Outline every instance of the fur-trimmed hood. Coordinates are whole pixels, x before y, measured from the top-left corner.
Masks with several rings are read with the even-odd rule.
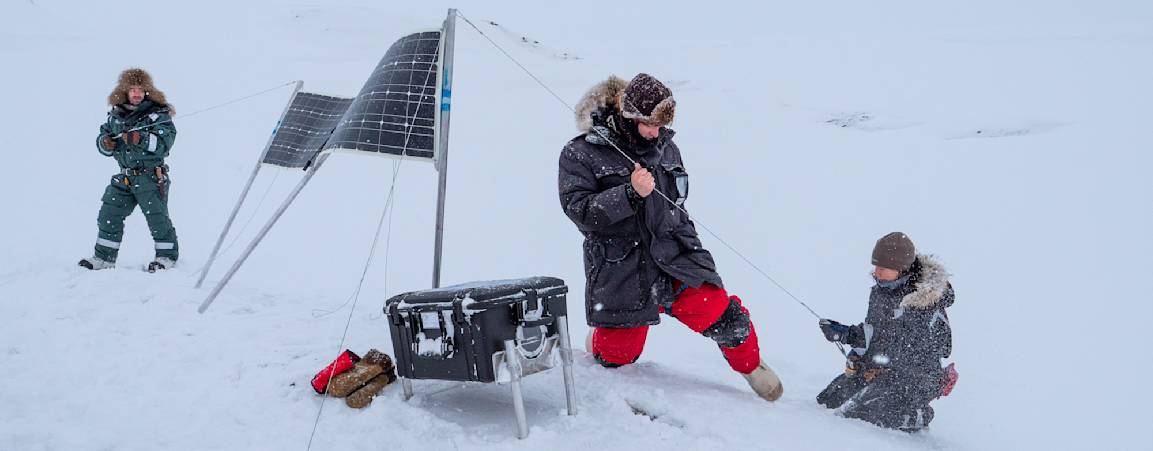
[[[614,75],[590,88],[575,107],[575,117],[578,130],[583,133],[589,132],[594,124],[593,113],[610,107],[619,110],[618,100],[627,85],[626,81]]]
[[[614,75],[590,88],[574,109],[577,127],[580,132],[588,133],[594,125],[593,113],[610,108],[625,118],[655,126],[665,126],[673,121],[676,103],[668,89],[657,80],[646,74],[639,74],[631,83]],[[641,92],[629,94],[630,98],[635,96],[641,105],[635,105],[624,98],[628,89]],[[646,101],[658,103],[649,106],[653,110],[647,115],[639,108]],[[635,85],[629,89],[630,83]],[[659,98],[663,94],[665,98]]]
[[[130,68],[125,70],[119,75],[116,87],[113,90],[108,97],[108,104],[114,107],[128,102],[128,97],[127,93],[129,88],[134,85],[140,86],[145,90],[146,94],[145,98],[151,100],[158,105],[167,106],[169,114],[174,115],[174,109],[169,105],[163,92],[155,87],[151,75],[143,69],[139,68]]]
[[[918,308],[923,309],[932,307],[943,301],[950,305],[953,299],[952,288],[949,282],[950,275],[945,269],[942,263],[935,256],[923,254],[917,254],[914,266],[920,266],[916,279],[909,282],[915,284],[915,290],[902,298],[900,308]]]

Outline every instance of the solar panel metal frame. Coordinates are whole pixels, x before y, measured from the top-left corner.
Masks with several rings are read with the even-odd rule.
[[[313,159],[330,136],[333,130],[344,116],[353,99],[306,92],[297,92],[290,101],[289,106],[274,132],[274,137],[261,160],[262,163],[285,168],[303,168]]]
[[[243,253],[200,305],[197,312],[204,313],[232,277],[326,160],[332,150],[347,150],[405,159],[420,159],[433,162],[440,175],[438,191],[435,263],[434,275],[439,273],[446,179],[448,122],[450,116],[452,57],[456,9],[450,9],[442,28],[407,35],[392,45],[379,64],[378,68],[385,64],[392,50],[403,41],[415,36],[434,35],[437,43],[427,67],[425,80],[421,87],[420,95],[425,95],[432,114],[432,121],[427,128],[431,130],[431,140],[424,144],[428,149],[419,156],[411,155],[409,151],[411,124],[406,122],[405,137],[400,152],[390,153],[371,148],[365,149],[358,142],[342,139],[332,142],[333,134],[341,129],[339,123],[325,135],[321,133],[327,123],[306,119],[306,111],[297,111],[292,121],[288,121],[288,111],[299,98],[307,100],[322,95],[300,92],[303,81],[297,81],[295,90],[263,152],[228,222],[232,222],[259,171],[266,161],[273,165],[283,167],[300,163],[306,168],[304,176]],[[311,132],[283,138],[280,149],[285,155],[270,156],[272,147],[283,125],[291,122]],[[347,99],[324,96],[341,102],[350,101],[340,116],[348,126],[348,110],[357,99]],[[401,380],[407,400],[413,394],[409,380]],[[312,152],[312,143],[324,135],[325,142]],[[217,249],[226,236],[229,225],[225,225],[217,244]],[[362,91],[378,84],[371,76]],[[426,103],[422,98],[415,112],[418,116]],[[527,430],[522,414],[518,420],[521,430]],[[212,262],[211,256],[203,271],[206,275]],[[334,117],[337,109],[329,108],[329,114]],[[434,276],[434,284],[439,286],[439,276]],[[566,387],[571,384],[566,371]],[[432,92],[428,92],[430,78],[432,82]],[[575,413],[570,402],[570,415]],[[415,70],[416,59],[410,69]]]
[[[336,128],[323,150],[367,154],[389,158],[435,161],[439,153],[442,88],[442,70],[444,46],[442,30],[438,28],[409,34],[396,41],[386,52]],[[389,77],[406,76],[411,80],[419,73],[424,73],[424,80],[419,83],[395,83],[395,79]],[[359,127],[366,123],[364,116],[371,115],[380,120],[366,122],[377,126],[373,128]],[[434,41],[437,45],[433,48],[418,48],[422,43]],[[388,115],[389,110],[396,111],[403,104],[403,115]],[[428,130],[424,135],[413,134],[418,128]],[[392,92],[393,86],[404,87],[404,91]],[[408,100],[417,94],[424,97],[416,101]],[[424,121],[422,125],[412,126],[407,124]],[[394,66],[405,64],[412,65],[398,69]],[[431,115],[422,118],[426,108]],[[421,136],[420,140],[414,141],[413,136]],[[406,49],[405,44],[417,49]],[[382,86],[384,97],[380,97]],[[401,120],[390,120],[390,116]],[[384,144],[390,138],[392,143]]]

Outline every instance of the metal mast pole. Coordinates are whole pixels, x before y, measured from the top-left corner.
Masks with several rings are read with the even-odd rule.
[[[442,261],[444,220],[445,220],[445,204],[448,162],[448,151],[452,90],[453,57],[457,9],[449,9],[443,28],[443,38],[444,46],[441,71],[442,75],[440,123],[438,150],[436,165],[439,175],[435,237],[433,279],[432,288],[440,288]]]
[[[444,44],[441,62],[441,96],[439,134],[437,156],[435,166],[439,174],[433,265],[432,288],[439,288],[441,275],[447,175],[448,142],[451,107],[452,87],[453,54],[455,35],[455,23],[457,15],[457,9],[449,9],[442,30],[442,39]],[[405,400],[410,399],[414,393],[411,379],[401,377],[401,383]]]

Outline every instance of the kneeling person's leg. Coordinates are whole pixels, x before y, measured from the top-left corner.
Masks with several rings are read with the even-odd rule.
[[[735,296],[729,296],[723,288],[708,284],[696,288],[688,287],[681,292],[672,306],[670,314],[695,331],[713,340],[717,343],[729,364],[735,371],[745,374],[752,372],[760,364],[759,343],[748,310],[744,308],[739,298]]]
[[[819,404],[829,408],[838,408],[848,399],[860,391],[865,385],[865,380],[861,377],[855,377],[844,374],[841,374],[832,381],[829,384],[816,398]]]
[[[634,328],[594,328],[592,338],[592,352],[596,360],[602,365],[608,367],[617,367],[635,362],[642,353],[647,336],[648,325]]]
[[[842,414],[846,417],[860,419],[882,427],[910,432],[915,432],[927,426],[933,420],[934,412],[928,404],[910,396],[906,387],[908,382],[892,377],[875,380],[851,398],[842,408]]]

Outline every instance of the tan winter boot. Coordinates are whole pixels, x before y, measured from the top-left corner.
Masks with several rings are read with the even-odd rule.
[[[115,263],[104,260],[97,257],[88,257],[90,258],[85,258],[79,261],[78,266],[91,270],[101,270],[115,267]]]
[[[762,359],[756,368],[750,374],[742,374],[756,394],[767,401],[777,401],[783,394],[783,386],[779,378],[771,368],[769,368]]]
[[[594,328],[590,327],[586,337],[585,344],[585,348],[586,352],[592,354],[593,350],[593,334]]]
[[[328,387],[328,394],[339,398],[347,396],[368,383],[374,378],[385,373],[392,373],[395,369],[394,364],[389,356],[373,348],[348,371],[333,377]]]
[[[356,408],[363,408],[369,405],[377,394],[386,386],[396,380],[396,375],[392,372],[387,372],[377,376],[371,380],[364,386],[349,395],[346,399],[346,403],[349,407]]]

